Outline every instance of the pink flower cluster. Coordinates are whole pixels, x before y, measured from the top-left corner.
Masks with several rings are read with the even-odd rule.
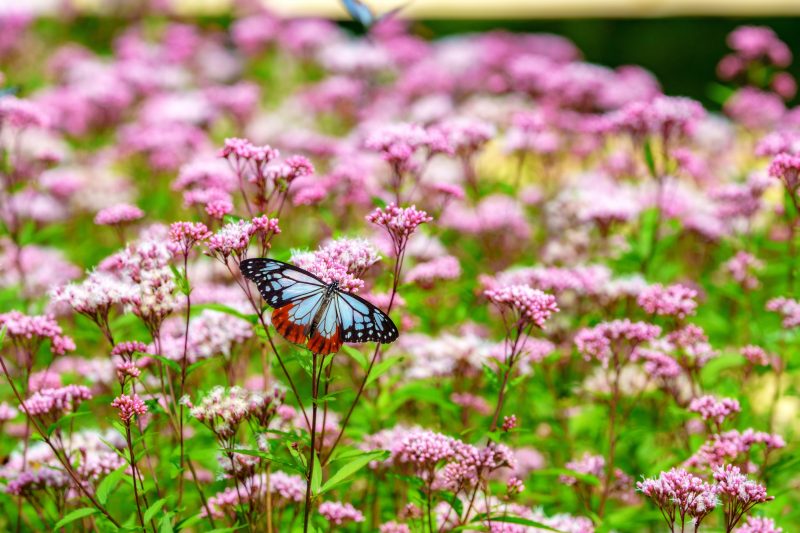
[[[450,280],[457,279],[461,274],[461,267],[457,258],[453,256],[447,255],[429,261],[417,264],[406,273],[405,278],[406,282],[412,283],[416,283],[422,287],[427,288],[433,287],[436,282],[442,280]]]
[[[780,179],[783,183],[786,189],[792,194],[796,194],[799,186],[800,188],[800,155],[796,155],[785,153],[780,153],[774,157],[769,166],[769,175],[776,178]]]
[[[509,310],[514,316],[514,323],[519,322],[523,324],[532,324],[539,328],[543,328],[548,319],[559,310],[555,297],[526,285],[513,285],[485,291],[484,295],[495,305],[502,310]]]
[[[660,284],[655,284],[643,290],[639,295],[636,302],[648,313],[661,316],[674,316],[682,319],[695,313],[697,305],[696,299],[697,295],[697,291],[683,285],[679,284],[670,285],[666,287]]]
[[[690,458],[685,461],[685,465],[690,468],[709,468],[732,462],[736,462],[742,458],[747,458],[755,445],[760,444],[764,446],[768,452],[774,450],[784,448],[787,444],[780,435],[759,431],[750,428],[742,432],[734,430],[713,434],[710,439],[701,446]]]
[[[730,398],[717,398],[711,395],[705,395],[698,398],[693,399],[689,405],[688,410],[700,414],[703,420],[716,422],[717,427],[721,426],[725,419],[742,410],[738,400]]]
[[[74,341],[63,333],[62,329],[51,315],[26,315],[18,311],[14,310],[0,314],[0,326],[5,326],[7,337],[17,346],[28,351],[31,356],[37,351],[39,346],[46,340],[50,341],[53,354],[62,355],[76,348]]]
[[[91,399],[93,396],[91,392],[87,387],[80,385],[68,385],[60,388],[48,388],[37,391],[23,402],[23,408],[25,412],[31,416],[42,417],[47,415],[55,421],[62,415],[73,411],[84,401]]]
[[[386,230],[393,242],[395,253],[399,256],[404,249],[410,236],[415,233],[420,225],[426,223],[430,222],[434,219],[424,211],[419,210],[414,206],[403,208],[392,203],[384,208],[377,208],[365,218],[367,221],[382,227]]]
[[[319,505],[318,511],[331,525],[340,526],[351,522],[358,523],[365,521],[362,513],[353,507],[350,503],[332,502],[324,502]]]
[[[135,395],[121,395],[117,397],[111,402],[111,406],[117,409],[119,417],[124,423],[129,424],[132,418],[144,415],[146,414],[148,410],[146,405],[144,402],[138,395],[134,394]]]
[[[315,252],[294,254],[291,259],[294,264],[311,272],[327,283],[338,282],[341,289],[350,292],[356,292],[364,286],[364,281],[361,279],[369,268],[380,260],[379,255],[372,244],[365,239],[357,239],[341,238],[326,243]]]
[[[734,531],[734,533],[783,533],[783,529],[777,526],[773,519],[762,517],[748,516],[745,523]]]
[[[756,275],[764,269],[764,263],[753,255],[743,251],[740,251],[724,264],[725,269],[738,284],[743,288],[747,290],[753,290],[759,287],[760,283]]]
[[[637,488],[661,509],[670,531],[674,530],[676,520],[680,519],[681,530],[689,519],[697,526],[705,517],[719,505],[719,500],[713,486],[708,483],[684,470],[674,468],[667,472],[661,472],[660,477],[647,479],[637,483]]]
[[[800,301],[794,299],[783,297],[781,297],[770,299],[765,306],[768,311],[776,312],[781,314],[783,318],[782,324],[784,328],[790,329],[800,326]]]
[[[661,334],[661,328],[657,326],[643,322],[633,322],[627,319],[601,323],[592,328],[585,328],[578,332],[574,340],[578,350],[584,357],[588,361],[594,358],[601,362],[606,367],[614,356],[623,362],[634,355],[634,351],[639,345],[653,340]]]
[[[177,251],[185,256],[188,255],[189,251],[198,243],[204,241],[213,235],[203,223],[185,222],[175,222],[170,225],[169,236],[170,242],[177,247]]]
[[[136,206],[128,204],[118,204],[103,209],[98,212],[94,219],[94,223],[98,225],[118,226],[132,223],[144,217],[144,212]]]

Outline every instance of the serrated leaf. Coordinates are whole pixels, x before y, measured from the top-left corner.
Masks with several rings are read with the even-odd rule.
[[[153,503],[145,512],[143,516],[144,522],[147,523],[151,521],[155,516],[159,512],[166,502],[166,498],[161,498]]]
[[[110,493],[117,485],[122,477],[125,475],[125,471],[128,467],[127,464],[108,474],[100,483],[97,488],[96,493],[97,499],[102,505],[106,504]]]
[[[81,519],[99,513],[98,509],[92,507],[90,508],[83,508],[75,510],[69,513],[58,521],[52,530],[56,531],[64,526],[73,522]]]
[[[344,482],[350,477],[369,463],[373,461],[385,460],[389,455],[389,451],[381,450],[376,452],[367,452],[359,456],[352,459],[333,474],[320,489],[320,494],[326,493]]]

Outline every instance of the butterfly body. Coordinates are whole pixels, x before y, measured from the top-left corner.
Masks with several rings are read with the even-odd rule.
[[[393,342],[398,336],[397,328],[387,315],[365,300],[355,295],[341,291],[337,282],[326,283],[309,272],[289,264],[271,259],[246,259],[239,266],[244,277],[256,283],[263,298],[273,308],[272,323],[276,330],[290,342],[306,345],[313,353],[326,354],[337,352],[344,342],[360,342],[375,341],[383,343]]]

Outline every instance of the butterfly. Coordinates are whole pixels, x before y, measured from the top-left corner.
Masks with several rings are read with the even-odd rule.
[[[267,258],[254,258],[241,261],[240,270],[245,278],[257,284],[260,293],[268,305],[274,308],[271,320],[276,330],[290,342],[306,345],[308,349],[317,354],[330,354],[338,351],[344,342],[355,343],[373,341],[381,343],[390,343],[396,340],[399,334],[397,328],[388,315],[362,298],[340,290],[336,281],[329,284],[307,271],[287,263]]]
[[[383,20],[392,16],[401,10],[405,4],[395,8],[380,16],[378,16],[365,4],[359,0],[341,0],[344,6],[351,18],[361,24],[365,29],[369,29],[375,24]]]

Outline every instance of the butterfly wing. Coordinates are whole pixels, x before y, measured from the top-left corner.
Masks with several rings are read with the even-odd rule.
[[[345,8],[351,17],[367,29],[375,22],[375,17],[370,8],[359,0],[341,0]]]
[[[240,271],[244,277],[256,283],[261,294],[267,304],[275,309],[317,293],[324,293],[326,285],[321,279],[304,270],[284,262],[266,258],[256,258],[243,260],[240,265]]]
[[[341,337],[344,342],[362,342],[373,341],[381,343],[390,343],[396,340],[399,334],[397,328],[389,316],[369,302],[355,295],[337,291],[336,296],[332,304],[336,306],[341,329]]]
[[[305,342],[311,324],[323,303],[326,284],[308,272],[291,265],[272,259],[260,258],[243,260],[239,269],[244,277],[256,283],[262,296],[268,304],[275,309],[272,314],[271,321],[276,330],[289,341],[300,344]]]

